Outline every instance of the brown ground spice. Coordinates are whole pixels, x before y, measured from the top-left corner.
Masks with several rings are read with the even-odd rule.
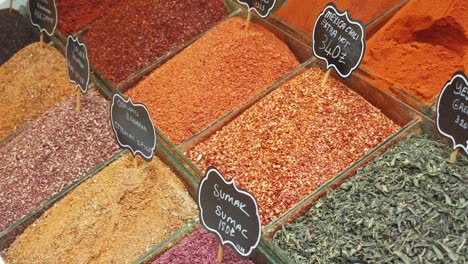
[[[319,69],[310,69],[281,86],[212,136],[189,152],[188,156],[204,171],[210,164],[218,167],[228,179],[234,178],[239,187],[243,188],[254,194],[259,205],[259,211],[264,225],[281,215],[324,183],[397,131],[399,127],[368,102],[336,79],[330,79],[326,88],[320,85],[324,75]]]
[[[14,55],[13,57],[0,67],[0,95],[2,99],[0,106],[0,139],[2,139],[19,129],[29,122],[35,119],[41,114],[57,103],[66,100],[75,91],[73,85],[68,81],[66,69],[66,64],[64,56],[57,50],[51,46],[45,45],[42,49],[39,43],[33,43],[24,48]]]
[[[79,186],[55,205],[33,224],[10,246],[5,255],[7,262],[12,263],[127,263],[135,260],[178,229],[194,217],[197,213],[196,205],[185,189],[180,179],[163,163],[156,156],[150,164],[144,164],[141,160],[138,169],[133,168],[133,158],[129,155],[125,155]]]
[[[135,87],[128,91],[127,95],[132,97],[134,101],[142,102],[148,107],[157,127],[176,144],[181,143],[213,122],[264,90],[275,81],[299,65],[294,55],[283,42],[259,25],[251,24],[248,31],[243,30],[246,22],[242,19],[237,17],[223,22],[158,69]]]

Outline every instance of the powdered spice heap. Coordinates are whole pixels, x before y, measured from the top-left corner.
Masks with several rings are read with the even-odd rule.
[[[150,164],[139,164],[139,169],[134,169],[132,155],[125,155],[76,188],[49,210],[23,233],[11,246],[6,253],[6,259],[10,264],[19,261],[26,263],[46,262],[53,263],[131,263],[173,233],[190,220],[197,214],[196,205],[185,189],[180,179],[163,163],[156,156]]]
[[[11,14],[8,9],[0,10],[0,66],[4,63],[14,55],[18,51],[29,44],[39,40],[39,34],[37,30],[31,24],[28,20],[21,15],[14,9]]]
[[[286,21],[290,24],[310,35],[312,33],[315,22],[320,13],[331,0],[288,0],[275,14]],[[337,0],[333,2],[341,12],[347,10],[354,20],[361,20],[365,25],[390,8],[400,0],[381,0],[377,1],[373,0]]]
[[[195,231],[152,263],[155,264],[190,263],[217,263],[217,257],[219,241],[215,235],[209,233],[202,228],[195,230]],[[241,260],[229,246],[224,246],[223,264],[247,264],[252,262],[248,260]]]
[[[109,103],[103,98],[90,91],[86,96],[82,96],[80,113],[75,113],[75,102],[74,98],[53,107],[32,123],[30,127],[20,133],[10,141],[0,146],[0,215],[0,231],[2,231],[21,218],[70,184],[107,159],[118,150],[109,121]]]
[[[447,80],[457,71],[466,71],[468,67],[468,20],[466,16],[468,9],[468,1],[461,0],[428,1],[422,0],[412,0],[387,23],[381,30],[368,41],[366,53],[363,62],[363,66],[371,71],[375,77],[373,83],[380,88],[387,90],[395,86],[401,89],[425,102],[430,102],[432,98],[439,93]]]
[[[91,62],[104,76],[114,84],[118,84],[137,71],[147,66],[152,62],[166,54],[173,49],[191,39],[203,31],[211,27],[218,21],[227,15],[221,0],[201,0],[193,1],[167,0],[145,1],[123,0],[104,17],[91,26],[84,39],[87,45]]]
[[[102,0],[98,1],[94,0],[56,0],[56,3],[59,16],[58,17],[58,28],[61,33],[66,35],[69,33],[77,32],[83,29],[87,26],[107,13],[109,10],[111,8],[120,2],[120,0]]]
[[[158,69],[135,87],[128,91],[127,95],[132,97],[136,101],[145,103],[155,121],[156,126],[175,143],[179,144],[221,117],[264,90],[275,81],[299,65],[297,60],[287,46],[272,34],[260,26],[254,24],[250,26],[248,31],[244,31],[245,21],[237,17],[223,22]]]
[[[211,164],[220,169],[227,178],[234,178],[239,187],[253,193],[257,200],[263,224],[267,224],[282,214],[317,188],[397,131],[399,127],[368,102],[335,79],[331,79],[325,88],[320,85],[324,75],[320,70],[310,69],[278,88],[204,142],[197,146],[187,154],[203,171]]]
[[[74,91],[74,87],[69,82],[67,76],[65,59],[61,53],[54,48],[46,45],[42,49],[38,43],[34,43],[26,47],[20,51],[12,58],[0,67],[0,95],[2,99],[0,106],[0,139],[2,139],[19,129],[29,122],[33,120],[52,106],[69,98]]]

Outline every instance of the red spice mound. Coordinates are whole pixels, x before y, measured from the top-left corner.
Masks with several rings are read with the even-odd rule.
[[[244,30],[245,20],[236,17],[223,22],[172,59],[163,65],[135,87],[128,91],[127,95],[132,97],[134,101],[142,102],[148,107],[156,126],[175,143],[179,144],[221,117],[261,92],[278,79],[298,66],[298,62],[286,45],[262,27],[254,24],[250,25],[248,31]]]
[[[93,65],[110,81],[115,84],[120,83],[138,70],[147,66],[152,62],[166,54],[173,49],[191,39],[203,31],[211,27],[218,21],[227,15],[221,0],[200,0],[194,1],[168,0],[143,1],[123,0],[104,17],[91,26],[84,39],[87,45],[90,59]]]
[[[200,228],[192,233],[152,263],[153,264],[192,263],[217,263],[217,257],[219,242],[218,238],[214,235],[209,233],[203,229]],[[247,264],[252,262],[248,260],[241,260],[229,246],[224,246],[223,264]]]
[[[463,71],[468,69],[467,53],[468,49],[468,19],[466,15],[468,11],[468,1],[462,0],[429,1],[421,0],[412,0],[400,11],[378,32],[368,41],[366,54],[363,61],[363,66],[371,72],[375,78],[372,82],[377,86],[388,91],[392,86],[400,88],[423,101],[428,102],[439,93],[446,82],[457,71]]]
[[[20,133],[12,140],[0,145],[0,232],[2,231],[79,178],[96,166],[105,161],[118,150],[109,120],[109,103],[102,97],[89,93],[82,97],[80,114],[75,112],[75,97],[53,107],[32,123],[30,127]]]
[[[66,34],[80,31],[93,22],[98,19],[102,17],[111,8],[121,1],[119,0],[56,0],[57,9],[58,13],[58,28],[61,33]]]
[[[330,1],[331,0],[289,0],[275,13],[290,24],[310,35],[312,33],[315,22],[319,14]],[[337,0],[333,2],[340,11],[348,10],[352,18],[356,20],[361,20],[365,25],[371,21],[387,10],[400,0],[381,0],[377,1],[373,0]]]
[[[326,88],[320,85],[324,75],[319,69],[310,69],[279,87],[211,137],[188,152],[188,157],[195,162],[203,171],[210,165],[216,166],[229,179],[233,178],[238,186],[254,194],[259,205],[259,211],[264,225],[281,215],[315,190],[398,130],[399,127],[363,98],[335,79],[330,79]]]

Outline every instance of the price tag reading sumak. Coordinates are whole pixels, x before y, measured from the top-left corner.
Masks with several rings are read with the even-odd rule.
[[[271,11],[274,7],[276,3],[276,0],[238,0],[239,3],[245,5],[248,9],[250,11],[254,10],[261,18],[265,18],[268,17]]]
[[[333,3],[329,3],[321,13],[316,20],[313,32],[313,51],[316,57],[326,61],[327,65],[327,69],[333,67],[342,78],[347,78],[360,64],[364,55],[366,46],[365,41],[365,31],[364,27],[360,21],[354,21],[348,16],[348,12],[339,12]]]
[[[38,27],[41,32],[46,32],[49,36],[53,35],[57,25],[57,11],[55,3],[55,0],[29,0],[28,4],[30,15],[31,22],[34,26]]]
[[[462,72],[457,72],[451,79],[451,80],[447,82],[439,96],[437,107],[437,127],[440,133],[453,141],[455,149],[460,146],[468,155],[468,80],[466,75]]]
[[[253,196],[249,193],[238,189],[233,180],[229,182],[225,180],[219,171],[213,167],[209,167],[199,186],[198,193],[198,200],[200,211],[200,218],[202,223],[207,230],[217,235],[223,245],[227,244],[233,248],[241,257],[248,257],[258,245],[261,235],[261,225],[257,202]]]
[[[155,129],[148,110],[143,104],[134,104],[129,97],[127,100],[116,93],[113,97],[111,108],[111,122],[117,141],[121,147],[129,149],[133,155],[139,154],[148,162],[152,160],[154,150],[156,146],[156,136]]]
[[[89,84],[90,74],[90,69],[88,55],[86,46],[77,39],[69,35],[67,41],[66,48],[66,52],[67,72],[69,81],[75,84],[84,93],[86,93]]]

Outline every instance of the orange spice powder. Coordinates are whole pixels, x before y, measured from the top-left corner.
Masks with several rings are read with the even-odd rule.
[[[468,11],[468,0],[446,0],[440,1],[412,0],[407,4],[378,32],[368,42],[366,53],[362,64],[373,76],[371,82],[380,88],[388,91],[401,89],[408,94],[425,102],[430,102],[440,91],[446,81],[452,76],[455,71],[462,71],[468,69],[468,59],[467,55],[468,47],[468,19],[466,15]]]

